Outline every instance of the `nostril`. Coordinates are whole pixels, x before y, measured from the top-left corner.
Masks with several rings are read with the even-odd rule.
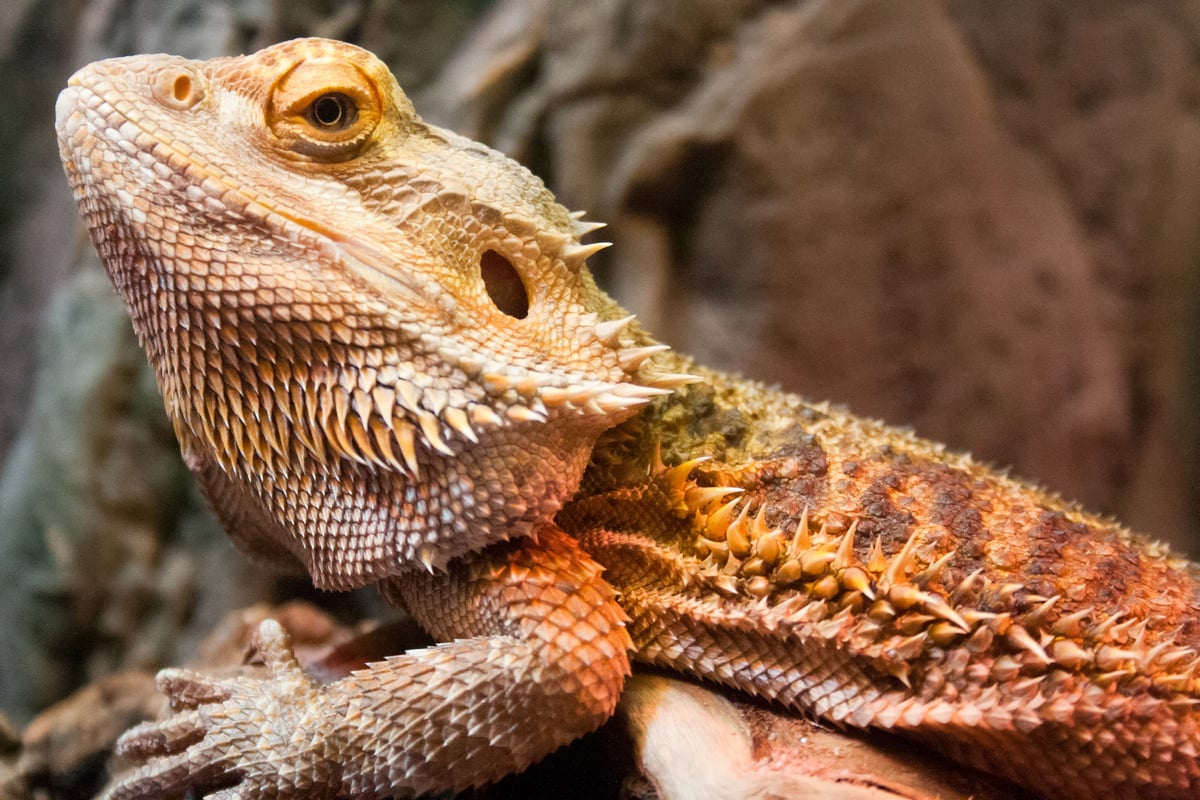
[[[494,250],[484,251],[480,261],[481,274],[488,296],[499,311],[513,318],[522,319],[527,316],[529,301],[527,292],[519,275],[509,260]]]
[[[190,77],[183,75],[177,76],[172,86],[174,98],[181,103],[190,101],[192,93],[192,86]]]
[[[151,87],[155,99],[165,106],[178,110],[185,110],[191,108],[203,98],[203,91],[199,80],[188,70],[176,67],[161,70],[153,79]]]

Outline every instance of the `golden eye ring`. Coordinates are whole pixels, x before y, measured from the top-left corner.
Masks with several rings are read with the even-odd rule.
[[[281,152],[288,157],[326,163],[335,163],[356,157],[368,143],[384,112],[380,89],[375,80],[352,63],[343,59],[327,58],[305,59],[282,74],[274,83],[267,101],[266,118]]]

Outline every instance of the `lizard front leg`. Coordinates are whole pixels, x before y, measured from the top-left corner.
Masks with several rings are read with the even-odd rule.
[[[391,579],[382,587],[387,598],[402,602],[435,637],[452,642],[386,659],[325,687],[305,676],[295,661],[281,627],[268,621],[259,632],[259,649],[269,669],[268,678],[213,680],[188,671],[168,670],[159,683],[184,712],[171,719],[134,728],[121,739],[120,750],[131,757],[152,759],[109,792],[112,800],[171,796],[192,789],[221,789],[220,798],[308,798],[405,796],[477,786],[518,770],[602,723],[613,711],[629,670],[629,638],[611,588],[600,576],[600,568],[562,531],[547,525],[535,539],[497,545],[472,558],[452,562],[447,575],[411,574]]]

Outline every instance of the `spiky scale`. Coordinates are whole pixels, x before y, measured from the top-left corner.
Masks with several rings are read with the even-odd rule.
[[[670,349],[667,345],[656,344],[647,346],[624,348],[618,351],[618,362],[625,371],[630,372],[636,371],[650,357]]]
[[[1053,643],[1050,650],[1050,654],[1054,661],[1071,669],[1078,670],[1092,663],[1093,654],[1074,641],[1063,639]]]
[[[917,539],[916,535],[910,535],[899,552],[890,561],[881,579],[881,583],[886,586],[897,586],[905,581],[908,573],[913,564],[913,557]]]
[[[583,244],[570,243],[562,248],[560,255],[563,260],[570,268],[575,269],[581,268],[586,260],[597,253],[612,246],[612,242],[596,242]]]
[[[736,497],[720,507],[706,518],[704,529],[706,538],[715,541],[724,541],[733,516],[734,512],[742,502],[741,498]]]
[[[749,554],[752,546],[748,521],[748,515],[749,503],[743,505],[739,514],[727,527],[725,540],[731,551],[741,558]]]
[[[810,590],[813,596],[817,598],[827,600],[837,596],[841,591],[841,587],[836,577],[832,575],[825,575],[815,582]]]
[[[395,425],[396,438],[403,458],[409,473],[415,478],[419,478],[419,465],[416,453],[416,428],[408,422],[402,422]]]
[[[441,422],[435,414],[427,411],[419,411],[416,416],[419,427],[425,442],[434,450],[444,455],[454,455],[454,451],[445,441],[442,434]]]
[[[815,577],[823,574],[836,557],[836,553],[816,549],[812,549],[801,554],[799,560],[801,572],[807,577]]]
[[[636,319],[636,315],[627,315],[627,316],[598,323],[593,329],[596,337],[608,347],[616,347],[619,343],[619,335]]]
[[[754,544],[754,552],[763,562],[769,565],[775,565],[783,551],[783,541],[784,535],[782,529],[773,529],[758,537]]]
[[[803,570],[799,560],[792,559],[783,563],[776,571],[774,576],[775,582],[780,588],[787,588],[801,580],[803,577]]]
[[[867,571],[859,567],[851,566],[843,570],[840,575],[839,580],[848,590],[860,592],[865,595],[868,599],[875,600],[874,592],[871,586],[871,580]]]
[[[692,384],[700,383],[704,380],[702,376],[689,373],[652,373],[642,377],[647,385],[670,391]]]
[[[688,507],[699,510],[718,502],[729,495],[741,493],[742,489],[738,487],[707,487],[695,486],[684,491],[684,502]]]
[[[458,434],[472,443],[478,444],[479,439],[472,427],[467,414],[464,410],[452,407],[446,409],[443,413],[443,418],[448,426]]]
[[[811,548],[812,544],[811,532],[809,524],[809,506],[806,504],[797,523],[792,541],[790,545],[790,552],[793,556]]]
[[[504,422],[497,413],[489,406],[482,404],[474,404],[470,406],[469,412],[472,422],[486,428],[499,428]]]
[[[832,568],[836,570],[843,570],[855,564],[854,549],[854,544],[858,526],[858,521],[854,520],[840,541],[834,559],[831,563]]]
[[[510,419],[516,422],[529,423],[544,423],[546,420],[546,415],[524,405],[514,405],[506,408],[506,416]]]

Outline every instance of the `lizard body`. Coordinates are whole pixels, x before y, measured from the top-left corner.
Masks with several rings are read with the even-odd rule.
[[[399,655],[323,687],[302,673],[279,626],[266,623],[257,635],[270,677],[220,679],[169,669],[159,679],[180,714],[130,731],[119,748],[145,764],[111,789],[110,798],[160,797],[195,788],[223,797],[385,797],[466,788],[520,769],[611,715],[633,657],[737,687],[844,726],[893,730],[1053,798],[1191,797],[1200,792],[1197,573],[1193,566],[1116,524],[898,429],[699,367],[660,346],[595,285],[583,262],[599,246],[579,242],[595,226],[564,210],[530,172],[487,148],[424,123],[381,62],[352,45],[313,39],[280,44],[250,56],[198,62],[158,55],[96,62],[77,73],[59,99],[57,126],[65,168],[92,236],[153,365],[186,460],[234,541],[257,559],[306,569],[319,587],[342,589],[376,583],[445,645]]]

